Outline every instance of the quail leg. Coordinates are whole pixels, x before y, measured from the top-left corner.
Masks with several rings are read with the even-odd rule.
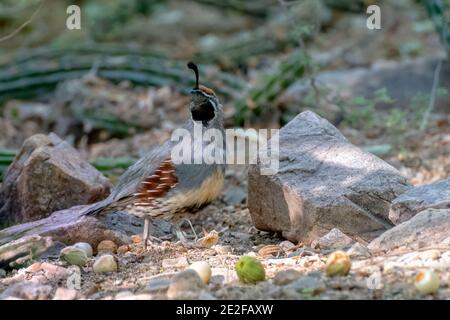
[[[198,240],[198,236],[190,220],[186,218],[185,217],[184,221],[187,221],[192,231],[195,238],[194,237],[194,241],[197,241]]]
[[[185,247],[189,248],[193,247],[198,238],[198,237],[194,229],[190,220],[185,218],[175,225],[175,233],[177,238]],[[185,221],[187,221],[192,231],[194,236],[194,240],[190,241],[186,238],[185,234],[181,229],[181,227]]]
[[[144,251],[146,251],[147,247],[147,243],[149,236],[149,232],[150,220],[146,218],[144,220],[143,240]]]

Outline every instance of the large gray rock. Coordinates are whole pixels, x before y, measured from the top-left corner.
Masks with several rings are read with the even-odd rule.
[[[281,231],[284,236],[292,241],[307,241],[322,236],[335,227],[349,235],[357,235],[370,239],[376,234],[393,226],[388,217],[390,202],[410,187],[407,182],[396,169],[377,157],[360,149],[348,142],[342,134],[326,120],[309,111],[300,114],[280,130],[280,165],[278,173],[274,175],[261,175],[259,164],[249,167],[248,205],[254,224],[258,229],[270,231]]]
[[[26,222],[46,217],[55,211],[68,208],[76,205],[93,203],[106,197],[109,193],[112,185],[104,176],[86,161],[80,157],[79,153],[66,142],[62,140],[56,135],[52,133],[48,135],[37,134],[27,139],[13,162],[6,172],[4,181],[0,190],[0,223],[7,224]]]
[[[389,215],[390,220],[396,224],[401,223],[410,219],[418,213],[426,209],[431,208],[441,209],[450,208],[450,179],[441,181],[418,187],[412,188],[408,190],[395,199],[392,203]]]
[[[392,228],[373,240],[367,247],[372,251],[384,251],[393,250],[397,248],[404,247],[415,250],[426,247],[441,246],[450,247],[450,209],[428,209],[419,213],[411,219]]]

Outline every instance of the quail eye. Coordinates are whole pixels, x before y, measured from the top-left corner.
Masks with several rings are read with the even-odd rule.
[[[198,106],[194,107],[191,112],[193,120],[198,121],[206,122],[211,120],[215,117],[214,107],[213,105],[209,100],[204,102]]]

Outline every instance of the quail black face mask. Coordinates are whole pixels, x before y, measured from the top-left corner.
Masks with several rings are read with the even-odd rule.
[[[213,119],[215,115],[214,108],[213,104],[209,101],[205,101],[205,102],[198,106],[194,107],[191,111],[193,120],[198,121],[207,122]]]

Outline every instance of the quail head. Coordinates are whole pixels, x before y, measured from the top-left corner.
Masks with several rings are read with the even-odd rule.
[[[122,210],[144,219],[143,243],[145,249],[149,236],[149,221],[153,218],[171,219],[193,208],[197,208],[210,202],[220,194],[224,180],[224,164],[220,163],[207,164],[190,161],[180,163],[172,158],[172,151],[178,142],[170,140],[153,149],[126,170],[108,198],[98,203],[89,209],[89,214]],[[202,130],[211,129],[218,129],[224,138],[223,118],[223,108],[213,90],[199,84],[198,67],[190,61],[187,66],[195,72],[196,80],[196,85],[191,91],[191,100],[189,105],[190,115],[183,128],[193,136],[194,128],[201,126]],[[192,154],[192,158],[202,151],[194,148]],[[200,142],[200,148],[205,148],[207,143]],[[222,151],[225,147],[225,139],[223,139]]]

